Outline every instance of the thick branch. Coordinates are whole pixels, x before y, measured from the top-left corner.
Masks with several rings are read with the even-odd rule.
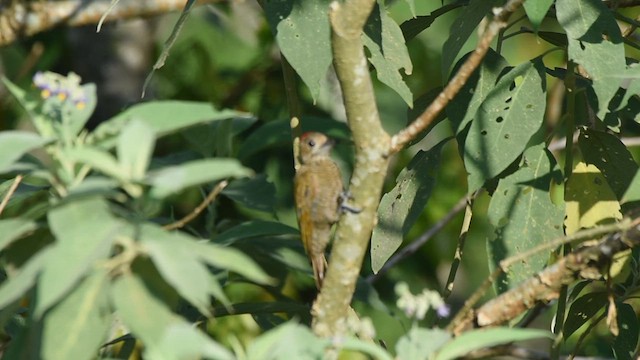
[[[628,230],[612,233],[595,246],[581,248],[560,259],[556,263],[528,279],[515,288],[488,302],[467,316],[460,322],[452,324],[454,333],[459,333],[475,324],[481,327],[498,325],[513,319],[538,303],[557,299],[561,286],[570,284],[579,278],[599,278],[602,270],[606,265],[610,264],[615,254],[640,244],[640,221],[637,219],[627,224],[633,225]]]
[[[90,2],[78,0],[70,1],[45,1],[14,2],[11,6],[4,8],[0,5],[0,46],[5,46],[24,36],[30,36],[53,28],[60,25],[69,26],[77,26],[97,24],[102,16],[109,8],[112,1],[100,0]],[[108,21],[154,16],[182,9],[185,4],[185,0],[155,0],[153,1],[122,1],[110,12],[106,19]],[[221,0],[199,0],[199,4],[212,3]]]
[[[428,127],[445,107],[455,96],[464,85],[472,74],[480,65],[489,48],[492,41],[501,29],[505,27],[510,16],[516,10],[523,4],[525,0],[509,0],[503,7],[494,9],[494,16],[483,32],[475,49],[455,75],[449,82],[438,96],[420,116],[407,127],[392,137],[391,142],[390,154],[398,152],[410,141],[422,131]]]
[[[389,147],[389,137],[381,126],[366,58],[361,39],[362,28],[375,4],[375,0],[352,0],[341,4],[337,2],[332,3],[330,13],[332,29],[332,45],[335,69],[342,89],[348,123],[351,129],[355,146],[355,165],[350,184],[353,206],[362,210],[359,214],[346,213],[342,216],[337,228],[328,270],[322,289],[312,310],[313,318],[313,329],[318,335],[326,337],[338,337],[346,333],[346,319],[353,294],[364,256],[367,250],[388,165],[388,160],[384,155]]]

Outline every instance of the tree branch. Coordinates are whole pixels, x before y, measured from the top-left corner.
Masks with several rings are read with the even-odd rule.
[[[181,219],[174,222],[170,224],[164,225],[162,228],[165,230],[174,230],[182,227],[194,219],[211,203],[212,203],[228,184],[228,180],[223,180],[215,186],[203,201],[190,213]]]
[[[336,72],[342,89],[348,124],[352,131],[355,148],[355,165],[350,184],[350,193],[353,198],[353,205],[362,210],[357,214],[347,212],[342,215],[337,227],[334,244],[327,273],[320,293],[312,309],[314,333],[326,337],[340,337],[348,331],[346,321],[350,307],[351,300],[377,215],[377,210],[388,165],[389,136],[382,128],[373,91],[373,87],[361,38],[363,27],[375,4],[375,0],[351,0],[341,3],[333,1],[330,10],[330,20],[332,27],[332,47]]]
[[[466,311],[467,305],[448,327],[455,333],[459,334],[475,324],[480,327],[495,326],[513,319],[539,302],[555,300],[558,296],[560,288],[573,282],[578,279],[600,277],[602,267],[612,261],[614,255],[629,248],[640,245],[640,217],[630,221],[625,221],[608,226],[604,226],[579,232],[566,238],[582,237],[606,229],[617,227],[617,231],[611,233],[597,245],[578,249],[557,261],[557,262],[526,280],[516,287],[488,302],[475,311]],[[518,255],[517,259],[508,259],[502,262],[499,269],[492,274],[491,279],[497,278],[496,273],[503,271],[510,265],[523,257]],[[471,298],[477,298],[476,294]]]
[[[0,46],[5,46],[24,36],[31,36],[58,26],[79,26],[97,24],[110,7],[111,1],[99,0],[90,2],[79,0],[69,0],[67,1],[43,1],[15,2],[6,8],[0,7]],[[183,9],[185,0],[155,0],[153,1],[130,1],[118,3],[106,18],[105,22],[119,20],[153,16]],[[221,0],[199,0],[199,4],[219,2]]]
[[[398,152],[410,141],[422,131],[428,127],[465,84],[474,71],[479,67],[490,46],[492,41],[499,33],[501,29],[507,26],[507,22],[512,13],[516,10],[523,4],[525,0],[510,0],[502,7],[494,9],[494,16],[483,32],[475,49],[452,79],[448,83],[438,96],[417,119],[404,129],[392,137],[389,155]]]

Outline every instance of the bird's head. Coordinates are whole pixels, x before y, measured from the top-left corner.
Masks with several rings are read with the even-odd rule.
[[[299,150],[300,162],[303,164],[311,162],[315,160],[328,157],[331,150],[335,142],[322,133],[316,132],[306,132],[300,136]]]

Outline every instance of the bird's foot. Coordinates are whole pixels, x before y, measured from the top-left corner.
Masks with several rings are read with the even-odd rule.
[[[343,191],[340,195],[339,201],[340,201],[339,209],[343,212],[349,212],[353,214],[357,214],[361,212],[363,210],[360,208],[358,208],[348,204],[348,201],[354,199],[352,195],[349,191]]]

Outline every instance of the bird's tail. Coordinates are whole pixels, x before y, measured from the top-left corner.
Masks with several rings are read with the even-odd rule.
[[[314,274],[314,277],[317,289],[320,290],[323,282],[326,269],[328,264],[324,254],[321,254],[316,256],[311,257],[311,261]]]

